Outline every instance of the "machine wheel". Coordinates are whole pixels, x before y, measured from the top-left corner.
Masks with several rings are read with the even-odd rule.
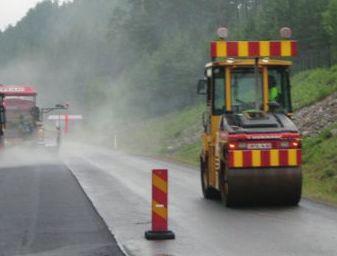
[[[203,195],[205,199],[219,199],[219,192],[215,189],[209,186],[208,177],[207,167],[208,165],[208,158],[206,158],[206,161],[203,161],[201,157],[200,159],[200,163],[201,177],[201,183]]]
[[[297,206],[301,198],[302,184],[302,177],[300,169],[284,169],[280,168],[277,170],[270,169],[261,173],[261,170],[256,170],[252,169],[242,175],[235,175],[231,171],[231,170],[226,169],[225,163],[221,162],[221,166],[219,174],[219,188],[222,202],[228,207],[252,205],[280,205]],[[267,172],[271,172],[274,171],[274,175],[271,175]],[[236,170],[235,174],[239,171],[247,171],[245,170]],[[275,179],[275,173],[278,174]]]
[[[295,188],[293,193],[290,197],[286,203],[290,206],[298,206],[299,203],[301,199],[302,191],[302,175],[299,182],[299,185],[298,183],[297,188]]]
[[[231,195],[229,192],[229,185],[226,176],[226,172],[224,163],[221,160],[221,163],[219,175],[219,187],[221,200],[225,206],[230,207],[234,205],[233,198],[232,200]]]
[[[289,200],[288,205],[291,206],[298,206],[299,203],[301,199],[301,195],[300,195],[296,197],[295,196]]]

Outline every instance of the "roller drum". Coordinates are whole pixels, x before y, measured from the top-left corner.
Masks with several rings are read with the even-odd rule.
[[[301,198],[302,184],[302,172],[300,167],[293,168],[289,168],[260,168],[238,169],[231,169],[227,170],[227,200],[231,202],[232,205],[250,204],[261,203],[266,203],[276,205],[297,205]]]

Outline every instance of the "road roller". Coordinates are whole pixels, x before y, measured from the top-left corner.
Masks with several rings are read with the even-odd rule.
[[[292,110],[290,76],[291,58],[297,55],[297,42],[290,39],[291,32],[290,28],[281,28],[282,39],[278,41],[227,41],[228,28],[219,28],[218,33],[219,39],[210,43],[211,62],[206,64],[203,79],[199,80],[197,87],[198,94],[206,96],[206,108],[202,115],[203,133],[201,138],[202,146],[200,157],[201,183],[203,195],[206,199],[221,199],[226,206],[235,206],[251,204],[297,205],[301,199],[302,183],[301,158],[301,136],[298,129],[292,120]]]

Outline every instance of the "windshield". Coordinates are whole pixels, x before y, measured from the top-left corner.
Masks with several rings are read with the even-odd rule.
[[[257,105],[259,109],[262,104],[262,76],[260,70],[258,77],[258,86],[256,86],[256,81],[255,70],[252,68],[249,69],[245,68],[235,69],[232,72],[232,77],[231,81],[232,85],[232,108],[233,112],[240,112],[248,110],[256,109]]]

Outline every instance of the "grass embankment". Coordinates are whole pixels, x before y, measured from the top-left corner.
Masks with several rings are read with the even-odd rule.
[[[304,151],[303,165],[304,175],[304,194],[308,197],[337,204],[337,135],[336,133],[337,125],[333,125],[333,126],[325,130],[319,136],[305,138],[303,147]]]
[[[155,156],[162,156],[170,158],[186,163],[194,165],[198,165],[198,157],[200,150],[200,140],[197,133],[201,131],[201,116],[204,106],[198,106],[153,119],[148,121],[136,129],[129,136],[123,136],[124,144],[128,145],[127,149],[132,152]],[[305,138],[303,143],[304,177],[304,195],[313,198],[334,203],[337,203],[337,136],[332,135],[331,130],[337,129],[337,122],[336,125],[326,129],[318,136]],[[292,80],[293,88],[293,100],[295,109],[299,109],[324,98],[337,90],[337,65],[330,69],[319,69],[300,73],[294,76]]]
[[[318,69],[306,71],[299,73],[293,77],[292,82],[292,94],[293,106],[295,110],[299,109],[306,106],[310,105],[318,101],[323,99],[337,90],[337,65],[329,69]]]
[[[119,143],[122,149],[132,153],[150,156],[157,156],[169,158],[190,164],[195,164],[200,150],[201,113],[203,112],[204,106],[200,105],[199,106],[188,108],[183,111],[172,112],[172,113],[156,118],[147,120],[143,123],[137,123],[135,127],[127,130],[120,134]]]

